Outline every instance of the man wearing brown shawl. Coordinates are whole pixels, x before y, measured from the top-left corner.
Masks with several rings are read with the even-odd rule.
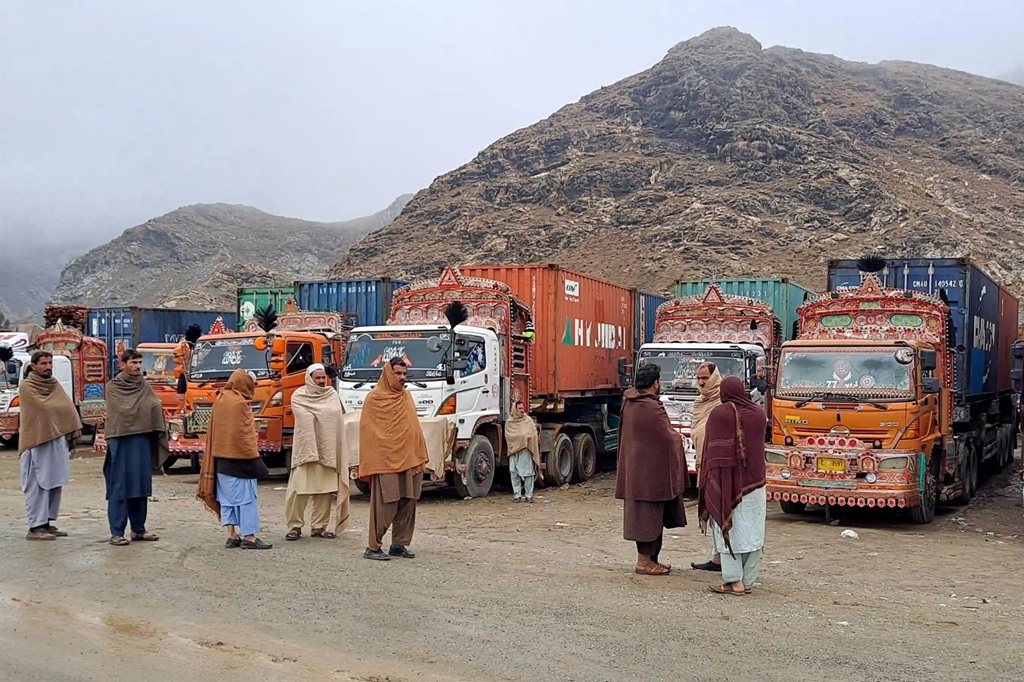
[[[58,518],[63,486],[69,482],[69,457],[82,426],[72,398],[66,393],[52,373],[53,355],[45,351],[36,351],[32,355],[19,389],[20,412],[19,441],[21,472],[21,489],[25,497],[25,506],[29,527],[27,540],[52,540],[68,535],[51,524]]]
[[[367,397],[360,415],[359,432],[360,436],[358,477],[370,484],[369,542],[363,558],[387,562],[392,557],[414,558],[415,554],[409,550],[415,526],[416,503],[421,494],[422,476],[428,457],[426,444],[412,398],[404,388],[408,370],[401,358],[395,358],[385,364],[380,380]],[[393,527],[390,551],[386,555],[382,550],[382,540],[389,527]]]
[[[106,412],[105,433],[107,449],[103,470],[105,480],[111,545],[124,546],[130,544],[124,534],[126,526],[130,522],[132,541],[156,541],[160,537],[146,530],[148,499],[152,494],[152,473],[159,470],[169,453],[167,431],[161,402],[143,375],[141,354],[133,348],[124,350],[120,358],[124,368],[106,386]]]
[[[701,528],[706,533],[709,525],[717,546],[722,548],[722,584],[710,586],[717,593],[740,596],[749,593],[759,573],[765,530],[766,501],[765,486],[765,436],[767,421],[765,411],[752,402],[739,378],[730,376],[723,379],[720,388],[722,404],[713,410],[708,421],[699,488],[698,509]]]
[[[211,512],[219,516],[228,533],[227,548],[258,549],[272,549],[272,544],[259,540],[260,522],[257,500],[257,480],[268,473],[258,450],[255,426],[251,405],[255,390],[255,382],[249,374],[240,369],[233,372],[226,383],[211,412],[201,470],[197,496]]]
[[[311,537],[334,540],[336,533],[346,528],[349,516],[349,482],[346,452],[342,445],[342,421],[344,412],[337,392],[332,385],[323,364],[315,363],[306,370],[305,385],[294,392],[290,401],[295,420],[290,472],[285,503],[288,531],[285,538],[290,541],[298,540],[302,533],[305,510],[312,500]],[[328,529],[332,498],[337,492],[337,520],[334,532]]]
[[[687,481],[686,465],[681,438],[671,425],[667,414],[660,401],[660,368],[654,365],[642,365],[636,372],[635,387],[626,390],[621,422],[616,487],[616,498],[624,501],[624,539],[636,542],[638,555],[635,573],[643,575],[667,575],[672,567],[658,562],[665,528],[685,527],[686,521],[683,497]]]
[[[509,467],[514,496],[513,501],[517,503],[524,499],[529,503],[533,503],[533,498],[535,477],[540,470],[540,458],[537,425],[526,412],[522,400],[515,400],[512,405],[511,415],[505,424],[505,436],[509,454]]]
[[[697,367],[696,378],[700,394],[694,402],[691,423],[691,438],[694,447],[698,481],[699,486],[701,457],[704,444],[707,421],[713,409],[721,404],[719,392],[722,377],[715,364],[711,362],[706,362]],[[712,542],[712,557],[710,561],[700,564],[691,562],[691,567],[696,570],[721,571],[720,554],[719,548]]]

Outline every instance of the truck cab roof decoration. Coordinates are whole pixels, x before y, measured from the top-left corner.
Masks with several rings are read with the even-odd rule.
[[[759,344],[765,348],[773,347],[781,329],[770,305],[754,298],[724,294],[717,284],[711,283],[704,294],[670,300],[658,306],[654,343],[706,342],[727,338],[735,342]]]

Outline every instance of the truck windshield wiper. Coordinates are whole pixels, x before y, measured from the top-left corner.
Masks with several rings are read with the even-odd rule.
[[[408,383],[412,384],[417,387],[420,388],[424,389],[428,388],[427,384],[416,381],[409,380]]]
[[[854,396],[829,392],[820,392],[813,394],[809,397],[796,403],[794,408],[802,408],[811,402],[818,401],[844,402],[871,405],[877,409],[886,410],[890,409],[889,405],[868,400],[859,399]]]
[[[352,389],[355,390],[360,388],[370,382],[367,379],[366,381],[362,381],[357,383],[353,385]]]

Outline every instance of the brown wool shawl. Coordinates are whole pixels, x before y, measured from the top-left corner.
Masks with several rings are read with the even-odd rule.
[[[625,500],[655,502],[673,500],[685,491],[687,480],[686,466],[681,437],[672,427],[667,414],[657,394],[644,393],[632,388],[625,392],[620,431],[615,498]]]
[[[142,375],[133,376],[125,372],[121,372],[107,384],[105,392],[106,402],[106,418],[104,428],[105,438],[114,438],[152,433],[156,435],[156,448],[152,455],[153,470],[158,470],[169,455],[168,435],[161,402],[149,384]]]
[[[212,513],[220,514],[220,506],[216,498],[216,473],[215,458],[247,460],[260,458],[251,404],[255,390],[255,381],[243,370],[235,370],[226,383],[211,412],[202,463],[197,496]]]
[[[531,457],[538,472],[540,472],[541,463],[540,456],[537,425],[531,417],[513,404],[510,417],[505,424],[505,436],[509,455],[516,454],[522,450],[527,449],[531,452]]]
[[[390,364],[386,362],[379,382],[367,396],[361,412],[359,424],[359,478],[367,482],[373,475],[399,473],[411,470],[415,473],[422,472],[429,459],[426,443],[411,395],[404,388]]]
[[[82,426],[77,409],[72,399],[54,377],[43,378],[31,371],[19,384],[20,417],[19,424],[19,454],[60,437],[74,437],[81,432]]]

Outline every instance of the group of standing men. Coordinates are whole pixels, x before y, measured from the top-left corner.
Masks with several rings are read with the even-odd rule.
[[[713,363],[706,363],[697,370],[701,395],[695,404],[691,433],[697,454],[698,517],[702,531],[712,536],[712,561],[691,566],[696,569],[722,571],[722,583],[710,586],[715,593],[738,596],[749,594],[759,574],[764,537],[766,508],[764,451],[767,420],[764,410],[752,401],[740,379],[731,376],[723,379]],[[672,566],[659,561],[664,529],[683,527],[687,524],[683,499],[688,477],[682,443],[660,401],[660,369],[653,364],[639,367],[633,387],[626,392],[622,416],[616,487],[616,497],[624,502],[624,538],[636,542],[638,555],[635,572],[642,575],[668,575]]]

